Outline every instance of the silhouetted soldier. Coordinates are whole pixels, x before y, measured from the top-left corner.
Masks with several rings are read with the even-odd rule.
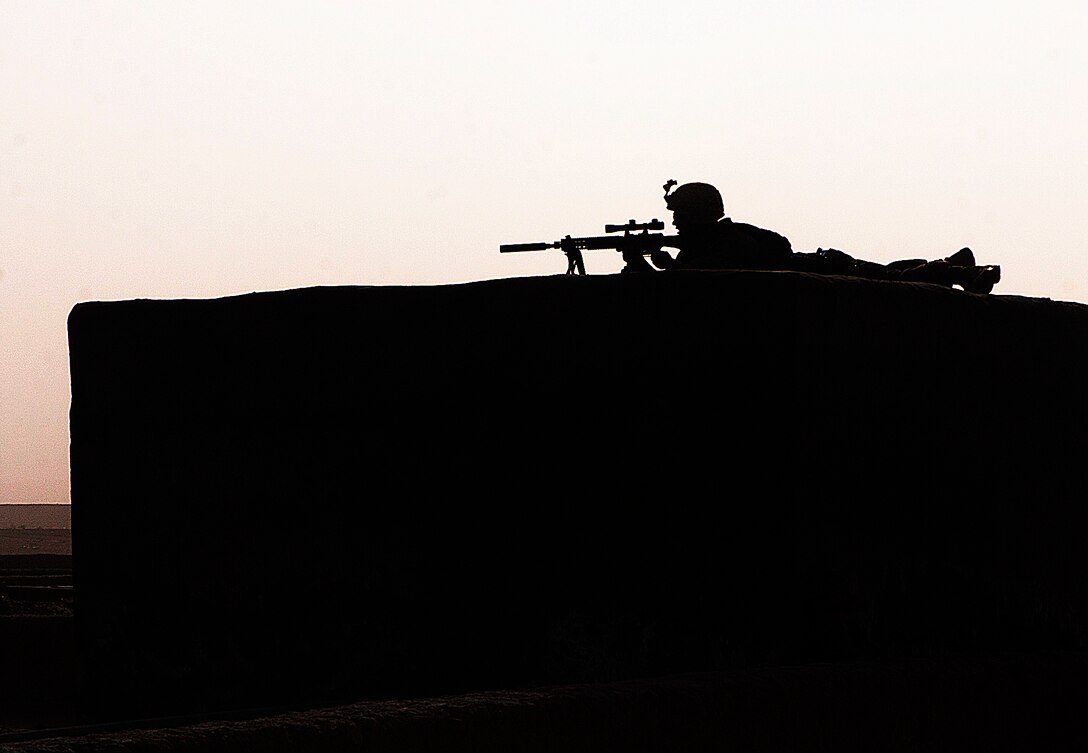
[[[965,248],[945,259],[933,261],[914,259],[882,264],[861,260],[834,249],[821,249],[814,253],[794,253],[788,239],[772,231],[743,223],[737,223],[725,216],[721,195],[714,186],[704,183],[687,183],[668,193],[676,182],[670,181],[664,185],[666,205],[673,213],[673,221],[683,246],[674,259],[667,251],[659,250],[651,254],[652,263],[661,269],[733,269],[784,270],[856,276],[872,279],[924,282],[947,286],[958,285],[968,292],[989,293],[1000,278],[1000,266],[977,266],[971,249]]]

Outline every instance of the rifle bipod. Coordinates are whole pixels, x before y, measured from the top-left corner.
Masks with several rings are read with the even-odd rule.
[[[567,260],[566,275],[586,275],[583,258],[580,250],[575,242],[570,235],[568,235],[560,241],[560,249],[565,253]]]

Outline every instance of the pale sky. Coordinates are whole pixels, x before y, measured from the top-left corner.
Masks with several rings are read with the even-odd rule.
[[[1088,149],[1084,136],[1088,99],[1088,4],[1082,0],[992,1],[632,1],[292,2],[0,1],[0,502],[67,502],[69,493],[67,315],[79,300],[205,297],[321,284],[438,284],[562,272],[566,265],[559,251],[499,256],[498,244],[601,234],[605,223],[668,218],[661,196],[666,179],[717,184],[732,218],[775,229],[802,251],[831,246],[874,261],[944,257],[966,244],[982,262],[1004,268],[996,293],[1088,302]],[[590,273],[615,273],[622,265],[614,252],[592,252],[585,260]]]

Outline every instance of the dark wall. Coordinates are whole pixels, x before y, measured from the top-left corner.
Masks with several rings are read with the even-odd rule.
[[[315,288],[217,299],[80,303],[69,318],[72,384],[71,451],[77,634],[99,697],[196,707],[344,694],[405,695],[768,664],[973,651],[1085,649],[1083,461],[1088,413],[1088,306],[1022,298],[972,295],[928,286],[780,273],[722,272],[510,279],[449,286]]]

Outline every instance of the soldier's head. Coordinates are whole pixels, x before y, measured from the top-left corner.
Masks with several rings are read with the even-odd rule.
[[[673,224],[679,232],[693,230],[712,225],[725,215],[724,205],[720,192],[711,184],[695,182],[681,185],[669,194],[669,190],[676,182],[670,180],[665,186],[665,199],[667,207],[673,214]]]

